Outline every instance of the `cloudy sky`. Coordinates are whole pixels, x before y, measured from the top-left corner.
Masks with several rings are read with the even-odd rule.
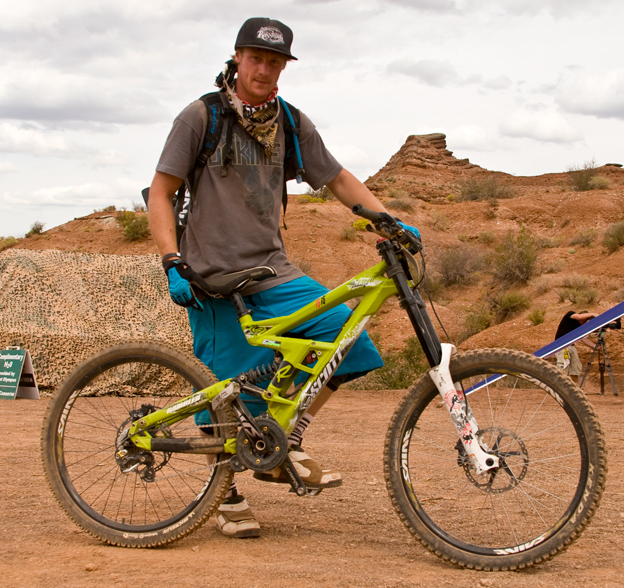
[[[280,94],[311,117],[335,157],[363,181],[384,165],[410,135],[443,131],[454,154],[490,169],[524,176],[555,172],[594,158],[598,164],[624,161],[621,140],[624,135],[624,68],[621,57],[624,2],[611,0],[269,0],[262,3],[240,0],[222,2],[194,0],[19,0],[0,0],[0,236],[22,236],[37,220],[49,228],[108,205],[128,206],[141,200],[140,190],[150,184],[156,162],[174,116],[191,101],[213,89],[214,78],[231,52],[238,29],[248,16],[267,16],[285,21],[294,31],[293,52],[300,60],[289,64],[280,81]]]

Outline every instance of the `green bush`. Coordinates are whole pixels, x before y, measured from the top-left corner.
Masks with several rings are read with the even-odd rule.
[[[310,203],[317,204],[325,203],[327,201],[326,200],[320,197],[316,197],[309,194],[304,194],[297,197],[297,202],[301,204],[306,204]]]
[[[360,389],[380,390],[389,389],[405,389],[411,386],[418,377],[430,368],[416,336],[412,336],[407,339],[403,350],[383,352],[379,344],[379,338],[372,336],[374,341],[380,351],[381,356],[384,362],[384,366],[353,382],[349,387]]]
[[[440,280],[443,286],[464,285],[475,281],[477,272],[484,267],[484,259],[474,248],[464,245],[454,247],[450,247],[443,250],[438,256],[436,263],[436,267],[440,275]]]
[[[150,235],[148,218],[145,214],[138,216],[134,211],[119,211],[116,217],[117,223],[122,229],[124,235],[129,241],[134,241],[146,238]]]
[[[532,236],[523,228],[516,238],[511,230],[496,249],[495,264],[495,277],[500,283],[512,285],[515,284],[525,284],[535,274],[537,265],[538,255],[538,248],[536,243]]]
[[[461,200],[468,201],[484,201],[488,200],[513,198],[516,194],[514,190],[510,186],[500,185],[496,177],[491,176],[480,178],[471,178],[463,182],[460,187]]]
[[[535,326],[543,323],[545,319],[546,311],[543,309],[534,309],[528,314],[528,318],[531,323]]]
[[[519,314],[530,307],[530,298],[521,292],[516,290],[512,290],[501,294],[493,300],[492,307],[498,322],[503,322]]]
[[[464,330],[459,338],[459,343],[478,333],[490,327],[493,321],[493,317],[489,308],[485,305],[481,305],[467,312],[464,323]]]
[[[592,180],[597,176],[598,172],[595,159],[593,159],[583,163],[582,165],[573,165],[568,167],[566,171],[568,175],[569,182],[573,190],[578,191],[588,191],[592,189]]]
[[[0,238],[0,251],[2,251],[15,245],[18,244],[18,240],[15,237],[11,236],[7,236],[9,237]]]
[[[35,221],[31,226],[30,230],[26,233],[25,238],[29,238],[35,235],[40,235],[43,231],[43,229],[45,225],[39,221]]]
[[[597,231],[594,229],[589,229],[585,231],[581,231],[569,242],[570,246],[579,245],[583,247],[589,247],[592,243],[597,237]]]
[[[620,221],[620,222],[612,224],[605,233],[602,243],[607,249],[610,254],[614,253],[618,249],[624,244],[624,221]]]

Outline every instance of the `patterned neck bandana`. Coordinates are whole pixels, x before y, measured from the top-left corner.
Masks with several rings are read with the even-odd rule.
[[[263,147],[265,153],[269,158],[273,153],[278,127],[277,121],[280,109],[279,102],[277,98],[278,88],[276,87],[269,95],[266,102],[260,105],[253,106],[242,100],[236,93],[236,80],[233,80],[232,87],[225,78],[223,81],[226,95],[230,104],[236,113],[238,121],[249,134]]]

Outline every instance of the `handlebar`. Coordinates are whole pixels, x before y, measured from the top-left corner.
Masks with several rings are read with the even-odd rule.
[[[414,234],[410,231],[405,231],[399,224],[397,219],[385,212],[377,212],[366,208],[360,204],[352,206],[352,212],[356,215],[370,221],[375,227],[375,232],[386,238],[398,238],[399,242],[407,246],[411,245],[415,251],[419,251],[423,248],[421,240]],[[368,229],[373,230],[369,225]]]

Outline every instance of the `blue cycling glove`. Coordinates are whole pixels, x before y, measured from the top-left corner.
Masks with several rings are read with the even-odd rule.
[[[196,273],[184,262],[179,254],[169,254],[164,256],[162,262],[168,281],[169,292],[173,302],[182,307],[192,307],[203,311],[203,306],[191,288],[191,281]]]
[[[396,219],[401,228],[414,234],[419,238],[421,238],[421,235],[418,229],[415,227],[410,226],[397,219]]]

